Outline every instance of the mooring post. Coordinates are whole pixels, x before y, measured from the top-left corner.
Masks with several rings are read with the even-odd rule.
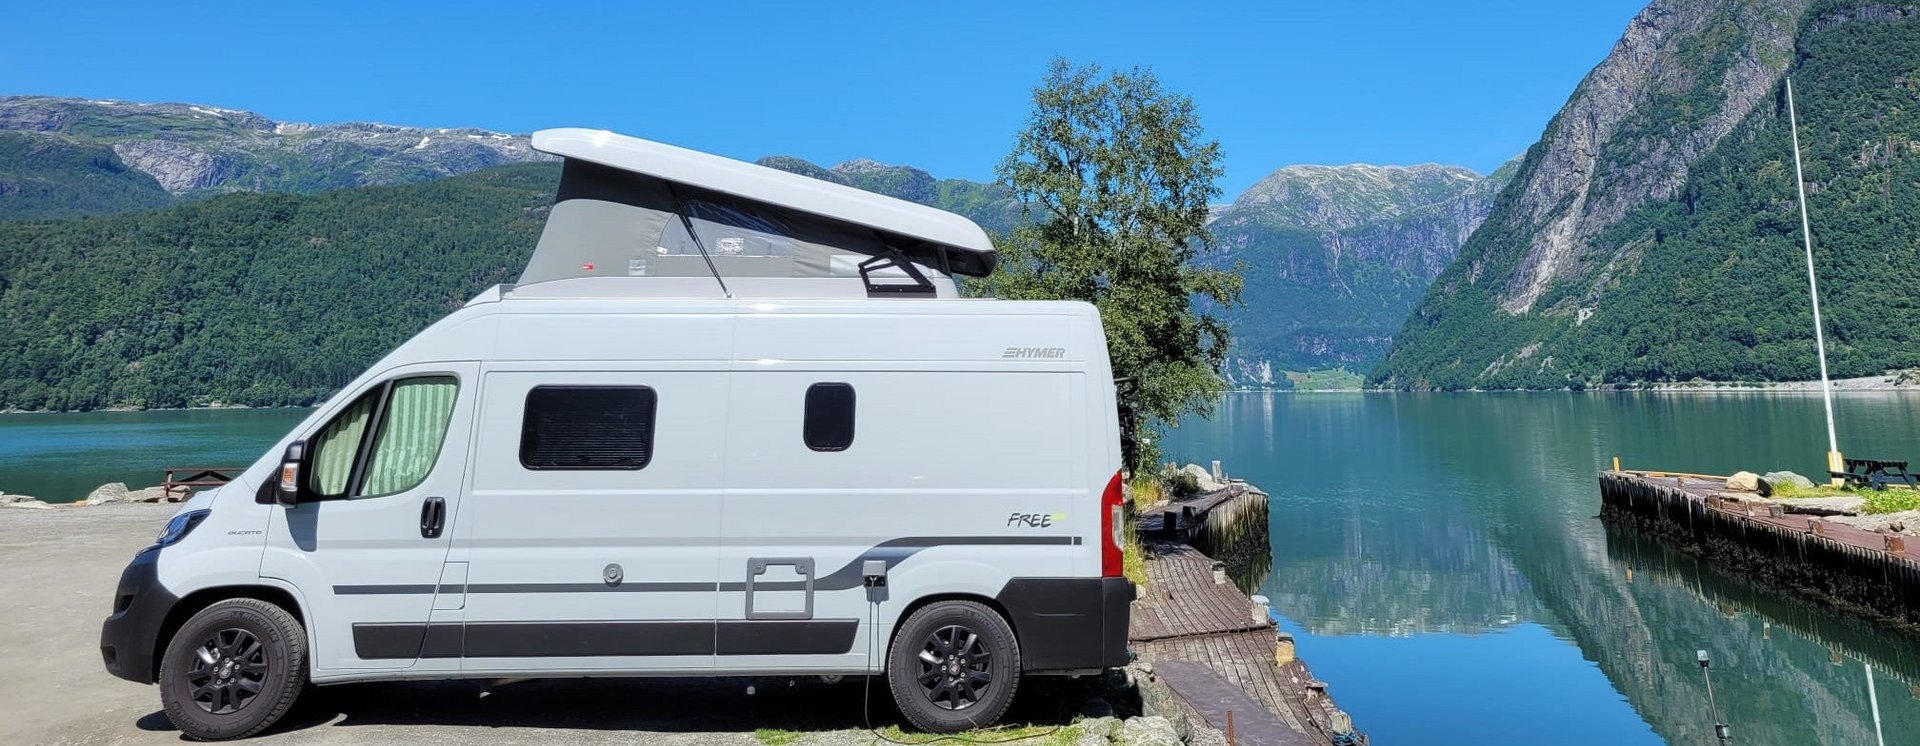
[[[1620,459],[1618,455],[1614,455],[1612,460],[1613,472],[1621,472]]]
[[[1251,610],[1253,622],[1257,625],[1263,625],[1272,623],[1269,613],[1269,599],[1262,595],[1251,596],[1252,606]]]

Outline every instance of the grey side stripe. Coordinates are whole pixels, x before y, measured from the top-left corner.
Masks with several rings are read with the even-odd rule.
[[[846,590],[862,586],[862,565],[867,560],[885,560],[888,570],[921,551],[936,546],[1079,546],[1083,540],[1077,536],[964,536],[960,537],[906,537],[883,542],[864,552],[838,569],[817,579],[813,587],[816,592]],[[745,581],[725,582],[639,582],[610,585],[603,583],[537,583],[471,584],[464,586],[439,586],[439,593],[502,593],[515,594],[538,593],[655,592],[737,592],[745,590]],[[333,587],[335,595],[434,594],[435,585],[338,585]],[[755,591],[796,591],[804,589],[804,582],[756,583]]]

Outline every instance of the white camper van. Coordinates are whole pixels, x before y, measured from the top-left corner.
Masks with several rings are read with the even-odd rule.
[[[1120,449],[1114,385],[1099,317],[1089,304],[960,299],[952,277],[988,275],[997,259],[982,229],[955,214],[782,172],[597,130],[544,130],[533,146],[565,160],[558,195],[538,245],[518,283],[490,289],[396,348],[318,409],[230,485],[194,496],[122,574],[100,649],[112,674],[159,687],[167,716],[191,738],[245,737],[275,723],[306,685],[393,679],[793,674],[884,675],[902,712],[917,727],[944,732],[995,722],[1025,674],[1081,674],[1124,664],[1130,586],[1120,575]]]

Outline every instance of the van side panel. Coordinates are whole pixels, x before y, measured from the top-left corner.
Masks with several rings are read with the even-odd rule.
[[[882,653],[902,612],[928,596],[968,595],[992,601],[1016,578],[1068,578],[1098,571],[1099,484],[1083,477],[1106,452],[1089,453],[1085,400],[1092,388],[1076,362],[1064,359],[1070,320],[1060,316],[900,316],[821,319],[772,315],[742,317],[730,394],[719,610],[720,627],[770,613],[820,622],[810,629],[796,625],[785,654],[719,655],[721,671],[788,669],[860,671],[879,667],[867,650]],[[814,450],[805,440],[808,387],[844,383],[854,391],[854,438],[843,450]],[[862,585],[863,566],[872,559],[886,565],[886,587],[870,590]],[[1004,358],[1007,346],[1062,350],[1060,358]],[[792,339],[807,328],[836,340],[800,347]],[[828,627],[859,630],[854,637],[826,639]]]
[[[461,536],[469,566],[465,596],[464,671],[632,672],[647,673],[699,672],[712,670],[715,560],[718,546],[726,374],[709,363],[499,363],[487,367],[474,482]],[[640,469],[530,468],[523,462],[522,443],[529,393],[537,387],[647,387],[655,396],[649,460]],[[668,319],[648,331],[671,335],[675,330]]]

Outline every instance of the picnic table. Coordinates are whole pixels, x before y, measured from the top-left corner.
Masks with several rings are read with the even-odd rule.
[[[1830,471],[1830,477],[1844,480],[1848,485],[1858,487],[1864,486],[1876,490],[1882,490],[1895,481],[1920,490],[1920,478],[1909,471],[1908,461],[1865,458],[1844,458],[1845,471]]]

